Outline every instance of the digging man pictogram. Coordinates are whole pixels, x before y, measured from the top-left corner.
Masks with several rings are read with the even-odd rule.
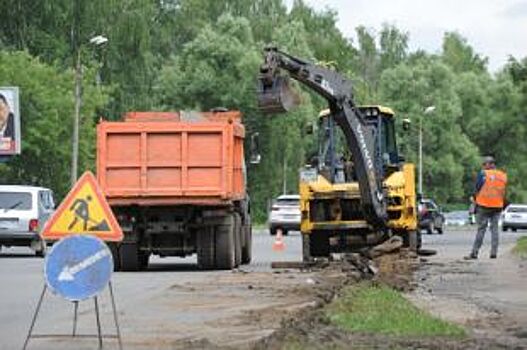
[[[69,209],[70,211],[74,212],[74,218],[72,222],[68,225],[68,230],[72,230],[79,221],[80,220],[82,222],[84,231],[105,231],[109,229],[109,226],[104,218],[100,223],[90,217],[89,204],[92,200],[92,198],[89,194],[85,199],[79,198],[75,199],[75,200]],[[92,227],[87,227],[90,222],[94,224]]]

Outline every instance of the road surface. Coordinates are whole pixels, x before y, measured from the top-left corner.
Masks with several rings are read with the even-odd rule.
[[[493,339],[506,348],[527,348],[527,261],[523,261],[512,254],[511,250],[518,238],[527,232],[513,232],[500,233],[500,247],[497,259],[490,259],[490,235],[488,231],[478,260],[466,260],[462,258],[470,253],[476,229],[474,225],[470,229],[448,230],[445,235],[424,236],[424,244],[426,248],[437,249],[438,255],[429,258],[415,275],[419,288],[409,296],[417,305],[430,311],[440,317],[466,326],[476,338],[480,337]]]
[[[166,349],[180,346],[185,347],[184,340],[194,341],[206,338],[220,345],[234,345],[269,334],[276,327],[267,328],[266,322],[253,322],[252,328],[242,323],[250,321],[252,311],[282,305],[287,308],[306,300],[283,297],[277,290],[293,288],[300,275],[272,273],[270,266],[271,261],[301,261],[301,245],[299,233],[293,233],[285,238],[286,249],[282,252],[275,252],[271,249],[273,240],[266,231],[261,230],[255,233],[253,241],[253,262],[237,271],[214,271],[206,272],[197,270],[195,257],[183,259],[153,257],[148,271],[128,273],[122,272],[113,274],[113,282],[123,340],[126,348],[143,349]],[[3,248],[0,254],[0,325],[0,350],[20,349],[24,341],[40,294],[44,284],[43,259],[35,257],[28,248]],[[47,293],[38,317],[34,333],[72,333],[73,304]],[[97,347],[96,338],[79,341],[36,339],[30,342],[29,349],[92,349]],[[93,299],[79,303],[79,334],[97,334]],[[107,334],[115,333],[108,294],[106,290],[101,296],[103,332]],[[107,340],[108,348],[117,348],[114,340]],[[228,325],[217,327],[217,321]],[[227,328],[231,333],[225,334]]]
[[[270,269],[270,261],[301,260],[301,237],[296,233],[285,238],[285,252],[273,252],[271,248],[273,240],[264,230],[254,234],[253,262],[237,271],[196,271],[195,259],[153,258],[148,272],[115,273],[113,279],[122,335],[126,349],[165,349],[212,348],[216,346],[244,348],[279,328],[281,319],[313,304],[318,281],[316,273],[296,270],[274,271]],[[511,256],[509,251],[520,233],[503,233],[499,259],[493,261],[488,258],[488,241],[482,250],[480,261],[466,262],[462,258],[469,250],[473,237],[474,227],[460,229],[447,229],[444,235],[424,236],[424,246],[438,250],[438,255],[430,258],[416,274],[419,289],[409,296],[419,305],[442,317],[473,327],[474,331],[504,338],[504,343],[516,346],[527,333],[527,284],[526,264]],[[4,249],[0,255],[0,277],[2,282],[0,292],[0,349],[21,349],[43,284],[43,260],[32,256],[27,249]],[[73,314],[73,305],[49,293],[45,298],[34,333],[71,333]],[[96,339],[68,339],[34,339],[28,349],[96,349]],[[93,300],[80,303],[79,333],[96,333]],[[109,299],[106,291],[100,296],[104,334],[114,333]],[[105,349],[118,349],[114,340],[105,340]]]

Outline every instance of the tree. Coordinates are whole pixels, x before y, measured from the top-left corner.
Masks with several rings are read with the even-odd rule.
[[[73,80],[73,71],[61,72],[58,68],[46,64],[24,52],[15,52],[11,53],[1,52],[0,57],[0,80],[8,85],[20,87],[20,101],[22,148],[22,154],[14,157],[7,163],[0,166],[0,177],[4,183],[42,185],[53,189],[59,197],[63,196],[69,188],[69,176],[71,153],[71,134],[73,99],[71,84]],[[88,71],[84,85],[84,102],[80,127],[79,169],[93,169],[95,154],[95,110],[109,101],[106,90],[93,85],[95,71]]]
[[[381,94],[383,101],[394,108],[398,114],[411,119],[417,125],[420,119],[424,117],[424,108],[432,104],[436,106],[434,114],[428,115],[423,122],[424,144],[424,162],[423,173],[425,194],[432,196],[442,203],[455,202],[467,200],[468,195],[467,190],[471,185],[472,179],[470,169],[474,169],[478,163],[478,149],[463,132],[460,126],[462,107],[455,89],[455,76],[451,69],[436,59],[422,61],[411,66],[403,64],[391,69],[386,70],[381,77]],[[403,148],[412,162],[417,162],[417,126],[414,133],[410,135],[399,134],[399,139],[406,141]]]
[[[479,73],[486,72],[488,60],[487,58],[475,53],[473,49],[461,35],[455,32],[448,32],[444,34],[442,49],[442,55],[441,55],[443,62],[450,66],[454,72],[458,73],[470,71],[478,72]]]

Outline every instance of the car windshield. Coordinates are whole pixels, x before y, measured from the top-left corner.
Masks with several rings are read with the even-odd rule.
[[[0,192],[0,209],[4,209],[5,211],[10,210],[31,210],[32,206],[31,193],[23,192]]]
[[[509,207],[507,210],[508,212],[515,213],[527,213],[527,207]]]

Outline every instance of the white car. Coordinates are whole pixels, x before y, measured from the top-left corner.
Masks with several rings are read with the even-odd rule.
[[[275,235],[278,229],[281,229],[284,235],[288,233],[288,231],[300,231],[300,226],[301,216],[299,200],[300,199],[299,195],[281,195],[273,203],[269,216],[269,226],[271,235]]]
[[[44,256],[46,247],[45,242],[41,239],[39,234],[45,223],[54,211],[55,205],[52,190],[43,187],[25,186],[2,185],[0,187],[0,249],[4,246],[28,246],[32,248],[38,256]]]
[[[470,216],[469,211],[451,211],[453,212],[448,212],[444,214],[445,218],[445,225],[450,226],[462,226],[471,224],[471,220]]]
[[[505,209],[502,214],[502,227],[503,231],[507,231],[508,229],[512,229],[512,231],[516,231],[518,229],[527,229],[527,205],[519,204],[510,204]]]

